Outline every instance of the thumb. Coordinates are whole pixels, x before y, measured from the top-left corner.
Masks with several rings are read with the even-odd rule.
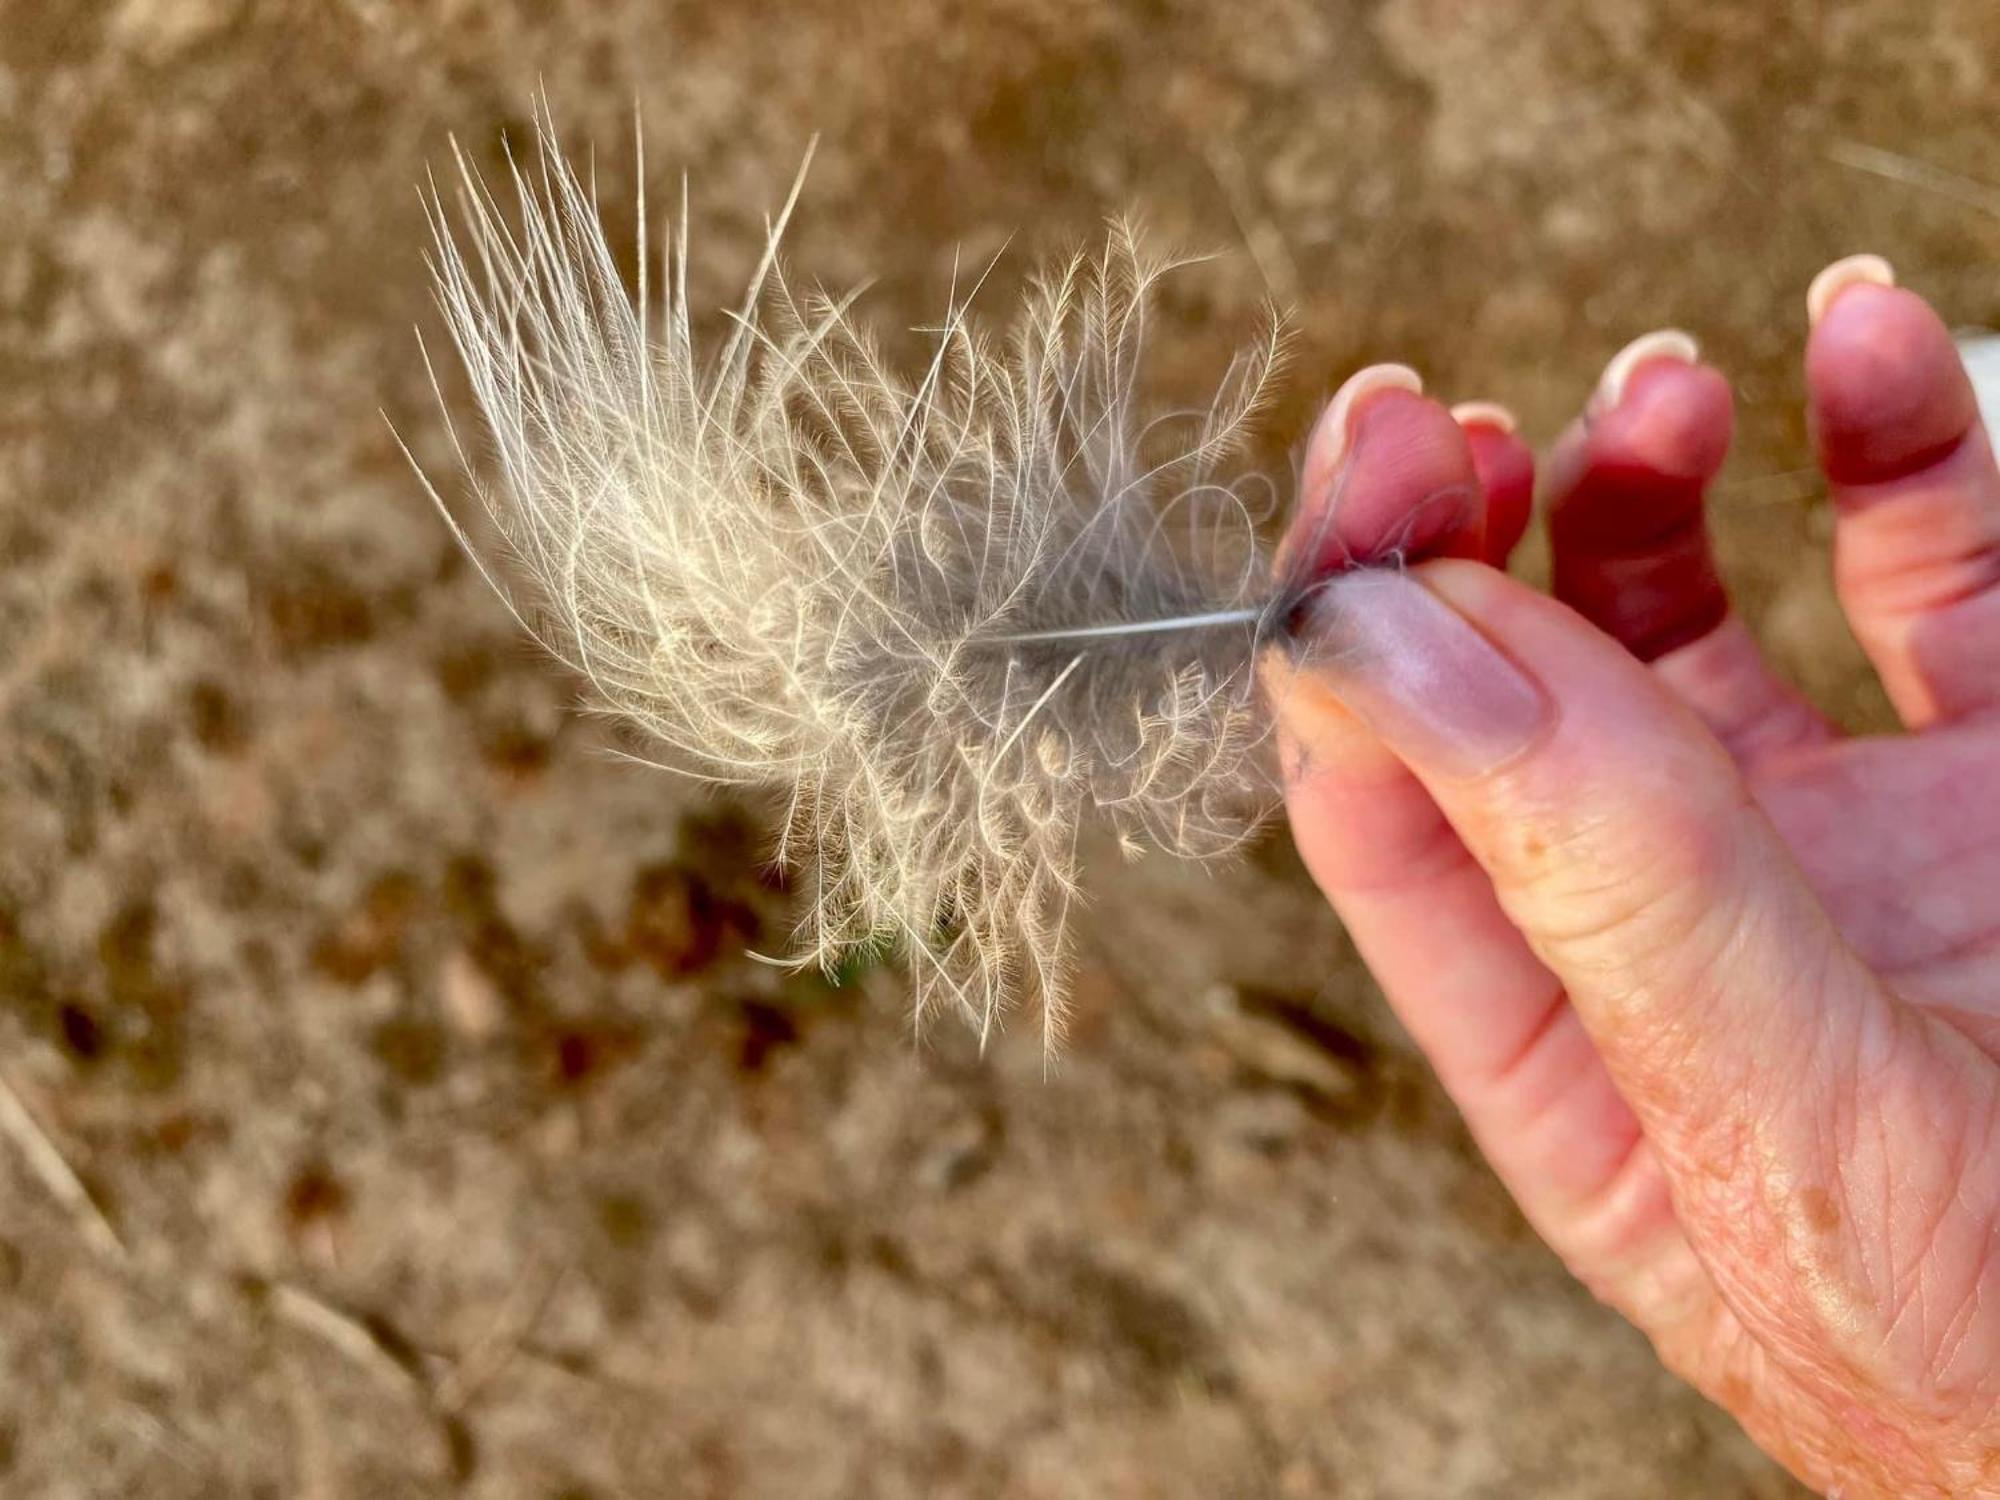
[[[1626,652],[1565,607],[1475,563],[1431,563],[1408,574],[1350,573],[1321,592],[1306,630],[1323,654],[1311,660],[1318,677],[1416,773],[1489,877],[1507,914],[1566,987],[1632,1104],[1661,1121],[1713,1119],[1735,1113],[1746,1068],[1775,1083],[1784,1071],[1809,1069],[1827,1045],[1829,1028],[1881,1024],[1887,1000],[1840,939],[1718,742]]]
[[[1928,1147],[1955,1113],[1968,1118],[1983,1087],[1980,1060],[1950,1032],[1891,997],[1842,940],[1720,745],[1634,658],[1565,607],[1479,564],[1438,561],[1405,574],[1350,573],[1325,586],[1305,623],[1307,669],[1414,771],[1493,884],[1503,910],[1561,982],[1659,1159],[1685,1232],[1731,1306],[1753,1330],[1788,1347],[1824,1345],[1831,1319],[1871,1325],[1889,1290],[1872,1284],[1880,1263],[1869,1203],[1893,1182],[1901,1199],[1952,1201],[1953,1164]],[[1857,1128],[1857,1110],[1883,1128]]]

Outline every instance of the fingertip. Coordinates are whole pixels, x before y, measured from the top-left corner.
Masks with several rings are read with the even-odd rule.
[[[1858,254],[1833,262],[1816,275],[1808,289],[1806,298],[1809,322],[1816,327],[1843,292],[1852,286],[1868,284],[1883,287],[1895,287],[1897,282],[1893,266],[1882,256],[1871,254]]]
[[[1719,472],[1734,437],[1734,396],[1728,380],[1713,366],[1660,357],[1641,366],[1628,378],[1620,404],[1597,417],[1590,434],[1591,457],[1599,463],[1642,469],[1661,478],[1705,484]]]
[[[1827,306],[1808,343],[1806,373],[1814,429],[1823,468],[1835,484],[1867,484],[1893,479],[1928,465],[1962,441],[1979,417],[1976,396],[1957,347],[1944,323],[1922,297],[1903,288],[1852,282]]]
[[[1659,362],[1687,366],[1698,364],[1700,357],[1699,343],[1683,330],[1669,328],[1652,331],[1634,340],[1618,352],[1606,365],[1592,399],[1593,409],[1599,413],[1614,410],[1623,403],[1631,380],[1640,369]]]
[[[1421,573],[1382,569],[1355,572],[1332,581],[1312,596],[1301,637],[1320,652],[1312,668],[1317,687],[1332,696],[1421,776],[1476,777],[1509,760],[1537,738],[1549,720],[1548,696],[1487,638],[1425,586],[1433,568],[1470,568],[1501,577],[1469,561],[1427,563]]]
[[[1643,660],[1651,660],[1714,630],[1727,613],[1727,599],[1714,566],[1703,515],[1705,486],[1721,468],[1733,436],[1734,400],[1728,381],[1713,367],[1659,355],[1643,362],[1624,378],[1619,404],[1572,429],[1558,445],[1550,517],[1555,593]]]
[[[1835,585],[1848,620],[1905,723],[1915,729],[1990,709],[2000,692],[1991,667],[2000,652],[2000,591],[2000,475],[1980,414],[1978,393],[1961,351],[1938,314],[1919,295],[1904,289],[1856,284],[1843,291],[1811,334],[1806,363],[1812,430],[1836,510]]]
[[[1510,409],[1500,403],[1488,401],[1466,401],[1450,407],[1450,415],[1468,432],[1491,429],[1510,436],[1518,431],[1518,420]]]
[[[1486,417],[1484,409],[1459,407],[1452,412],[1463,428],[1485,504],[1482,560],[1502,568],[1525,532],[1531,518],[1536,469],[1533,451],[1510,423],[1504,427]]]
[[[1412,389],[1401,367],[1375,367],[1344,386],[1314,431],[1302,468],[1300,502],[1285,546],[1289,561],[1311,578],[1396,556],[1407,558],[1448,554],[1477,555],[1484,531],[1479,482],[1465,434],[1442,405]]]
[[[1377,363],[1354,373],[1338,388],[1316,425],[1309,441],[1308,472],[1329,476],[1337,474],[1352,448],[1359,419],[1364,408],[1378,395],[1393,390],[1421,396],[1425,388],[1421,375],[1410,366],[1394,363]]]

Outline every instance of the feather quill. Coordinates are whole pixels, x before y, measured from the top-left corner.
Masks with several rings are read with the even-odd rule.
[[[1130,225],[1113,226],[1098,251],[1052,262],[1036,277],[1004,337],[978,326],[954,293],[926,368],[905,375],[884,358],[846,298],[795,289],[777,259],[797,183],[718,349],[700,348],[689,303],[686,199],[653,281],[642,200],[637,295],[627,289],[586,186],[540,116],[534,161],[510,162],[511,216],[459,155],[456,218],[431,190],[435,289],[490,443],[491,479],[465,463],[512,566],[480,569],[544,646],[586,677],[604,706],[635,724],[677,771],[782,797],[778,858],[803,874],[799,960],[828,965],[890,937],[911,961],[918,1019],[954,1008],[984,1035],[1018,1002],[1038,997],[1051,1045],[1063,1028],[1067,918],[1077,895],[1079,837],[1092,817],[1108,822],[1126,846],[1210,859],[1238,846],[1272,804],[1254,669],[1260,647],[1279,633],[1291,594],[1273,585],[1252,486],[1229,473],[1281,355],[1278,320],[1236,358],[1206,410],[1147,417],[1138,392],[1150,291],[1176,263],[1153,256]],[[526,580],[528,604],[513,604],[507,574]],[[460,542],[482,555],[439,500]]]

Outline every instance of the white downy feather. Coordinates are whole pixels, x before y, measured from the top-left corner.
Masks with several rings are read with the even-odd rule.
[[[928,367],[907,375],[884,362],[847,300],[797,291],[777,264],[789,201],[720,346],[700,348],[688,298],[685,208],[657,269],[648,266],[642,205],[639,285],[629,292],[590,198],[544,126],[535,161],[514,167],[507,212],[461,159],[456,219],[433,194],[437,292],[491,446],[490,473],[466,464],[510,561],[486,576],[526,581],[521,620],[683,773],[776,792],[784,809],[778,857],[802,874],[801,960],[830,966],[851,950],[891,940],[913,961],[918,1017],[949,1004],[984,1033],[1019,999],[1039,996],[1051,1043],[1060,1032],[1079,836],[1087,817],[1106,819],[1128,845],[1209,858],[1235,847],[1272,802],[1253,664],[1283,616],[1246,488],[1226,474],[1280,352],[1276,323],[1238,357],[1206,411],[1148,417],[1136,396],[1150,287],[1167,270],[1126,226],[1112,229],[1100,251],[1054,263],[1034,282],[1003,340],[973,324],[964,298],[949,306]]]

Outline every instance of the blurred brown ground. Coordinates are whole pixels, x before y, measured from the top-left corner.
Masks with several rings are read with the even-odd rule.
[[[1549,1497],[1786,1496],[1790,1486],[1566,1277],[1511,1210],[1275,833],[1237,870],[1096,869],[1071,1047],[1050,1077],[1025,1024],[984,1059],[952,1032],[912,1048],[893,970],[837,990],[746,962],[746,938],[782,947],[784,898],[758,881],[755,819],[602,754],[610,742],[462,565],[391,443],[384,407],[438,474],[453,473],[410,330],[429,318],[416,185],[456,130],[489,167],[543,79],[571,144],[594,142],[611,217],[629,226],[631,102],[643,106],[656,190],[690,170],[703,297],[722,301],[811,132],[824,138],[791,254],[829,283],[877,278],[871,304],[891,327],[934,315],[953,270],[1016,237],[1005,272],[1133,207],[1167,240],[1228,253],[1178,280],[1154,339],[1163,389],[1198,391],[1271,293],[1297,306],[1298,352],[1268,459],[1275,466],[1338,374],[1369,358],[1412,359],[1447,396],[1504,396],[1545,440],[1628,336],[1673,320],[1741,379],[1743,438],[1717,506],[1731,578],[1789,669],[1851,723],[1880,714],[1824,585],[1825,519],[1797,414],[1803,285],[1834,254],[1879,249],[1957,320],[2000,322],[2000,218],[1839,162],[1857,144],[1999,181],[2000,11],[1991,1],[1405,0],[742,4],[0,0],[0,1074],[102,1210],[59,1203],[17,1129],[0,1143],[0,1495],[19,1496]]]

